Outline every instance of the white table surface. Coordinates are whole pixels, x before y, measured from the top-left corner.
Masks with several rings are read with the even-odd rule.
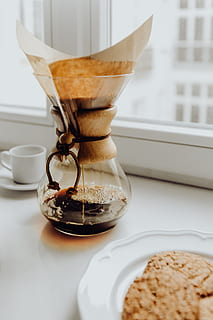
[[[160,229],[169,230],[187,229],[208,232],[213,232],[213,191],[198,188],[131,176],[130,179],[132,187],[132,199],[127,212],[114,229],[107,233],[99,236],[87,238],[76,238],[63,235],[53,230],[50,224],[40,213],[35,191],[10,191],[0,187],[0,202],[1,206],[0,215],[0,316],[1,320],[79,320],[76,293],[79,281],[84,273],[92,256],[109,242],[143,231]]]

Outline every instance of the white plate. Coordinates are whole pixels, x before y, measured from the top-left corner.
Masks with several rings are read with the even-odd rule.
[[[213,262],[213,234],[202,233],[195,231],[187,231],[157,231],[140,233],[126,239],[115,241],[109,244],[102,250],[93,257],[88,267],[86,272],[80,282],[78,289],[78,302],[81,319],[84,320],[98,319],[105,320],[121,320],[121,315],[123,300],[126,292],[129,286],[136,276],[141,275],[147,263],[150,256],[160,251],[175,250],[182,250],[198,254],[208,259]]]
[[[36,190],[38,186],[38,183],[34,184],[23,184],[15,183],[12,178],[11,172],[3,168],[1,168],[0,171],[0,187],[1,187],[8,190],[23,191],[25,191]]]

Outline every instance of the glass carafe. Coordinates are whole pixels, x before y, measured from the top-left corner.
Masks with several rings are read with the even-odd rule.
[[[115,226],[118,219],[125,213],[130,197],[130,187],[127,177],[116,159],[116,147],[112,139],[110,125],[116,113],[114,102],[123,88],[129,75],[97,76],[87,76],[59,77],[53,78],[40,75],[36,75],[41,85],[46,88],[46,92],[53,105],[51,112],[57,126],[56,132],[58,137],[56,147],[49,156],[47,160],[46,175],[41,182],[38,189],[38,195],[41,211],[57,230],[67,234],[83,236],[92,235],[104,232]]]

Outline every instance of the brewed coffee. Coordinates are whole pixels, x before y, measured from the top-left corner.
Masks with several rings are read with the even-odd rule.
[[[115,225],[117,219],[122,215],[127,203],[127,199],[124,193],[120,188],[113,186],[79,186],[77,194],[71,195],[68,193],[69,188],[63,189],[57,192],[45,200],[42,205],[42,210],[45,216],[50,220],[54,227],[60,231],[71,234],[88,235],[103,232],[109,229]]]

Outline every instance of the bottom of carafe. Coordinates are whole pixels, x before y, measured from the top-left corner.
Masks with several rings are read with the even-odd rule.
[[[54,228],[56,230],[64,234],[72,236],[85,237],[98,235],[109,231],[116,225],[117,219],[116,220],[90,225],[75,224],[69,223],[69,224],[61,222],[55,221],[50,221]]]

